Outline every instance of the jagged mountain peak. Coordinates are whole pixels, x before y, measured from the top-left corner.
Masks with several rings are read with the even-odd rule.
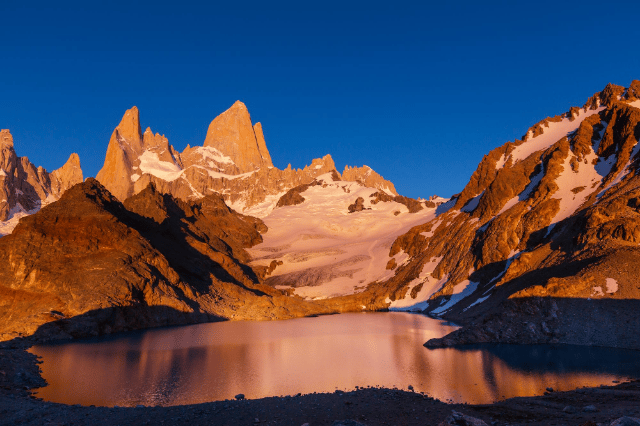
[[[13,138],[11,134],[9,129],[3,129],[1,130],[0,131],[0,146],[8,146],[12,147],[13,145]]]
[[[202,198],[212,193],[219,193],[229,205],[236,210],[261,217],[269,213],[275,206],[278,199],[290,189],[299,185],[308,183],[321,174],[334,172],[339,176],[331,155],[316,159],[302,169],[294,169],[289,166],[284,171],[274,167],[265,140],[261,123],[252,124],[250,115],[244,103],[237,101],[228,109],[214,119],[209,126],[203,146],[187,146],[181,154],[173,148],[165,136],[152,132],[149,127],[141,134],[138,108],[134,107],[126,111],[121,121],[112,134],[107,151],[104,165],[96,177],[112,194],[122,201],[146,188],[149,183],[154,183],[159,191],[186,200]],[[392,184],[368,169],[363,169],[361,178],[369,185],[393,195],[397,194]],[[359,168],[349,172],[357,179]]]
[[[261,125],[257,127],[257,132],[253,125],[247,108],[243,102],[236,101],[230,108],[215,118],[209,126],[203,147],[212,147],[231,159],[236,164],[241,174],[257,170],[264,167],[273,167],[264,139]]]
[[[126,111],[116,129],[121,137],[125,139],[131,143],[132,142],[136,144],[133,148],[137,151],[141,148],[140,143],[142,139],[142,135],[140,123],[139,111],[137,107],[134,106]]]
[[[393,183],[384,179],[382,176],[366,165],[359,167],[350,167],[346,164],[342,174],[342,179],[350,181],[357,181],[368,187],[374,187],[382,190],[388,194],[396,197],[398,194]]]

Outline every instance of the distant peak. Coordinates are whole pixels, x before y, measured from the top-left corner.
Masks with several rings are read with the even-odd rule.
[[[239,100],[238,100],[234,102],[230,109],[239,109],[248,110],[245,104]]]
[[[117,127],[117,129],[122,137],[129,140],[135,140],[139,141],[142,135],[140,126],[139,113],[138,107],[134,106],[125,112],[121,121]]]
[[[241,173],[257,170],[263,167],[271,167],[272,163],[266,145],[262,131],[262,125],[256,124],[255,128],[252,124],[250,115],[244,103],[236,101],[230,108],[215,118],[209,126],[204,144],[205,147],[213,147],[226,156],[230,157]]]
[[[0,130],[0,144],[3,145],[13,146],[13,138],[9,130],[10,129],[4,129]]]

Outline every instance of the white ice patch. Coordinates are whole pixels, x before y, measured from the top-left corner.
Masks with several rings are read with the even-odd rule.
[[[604,291],[603,293],[602,287],[598,286],[594,287],[593,286],[592,296],[604,296]]]
[[[462,212],[466,212],[469,213],[474,211],[477,207],[481,198],[483,195],[485,191],[482,192],[482,193],[476,196],[467,202],[467,204],[462,208],[461,209]]]
[[[49,195],[48,197],[33,209],[28,211],[19,203],[14,207],[10,210],[8,219],[4,221],[0,222],[0,237],[7,235],[12,233],[15,228],[18,224],[20,219],[26,216],[28,216],[37,212],[43,207],[48,204],[57,200],[54,196]]]
[[[229,180],[239,179],[243,179],[253,175],[255,171],[248,172],[241,174],[233,175],[227,174],[212,170],[206,167],[195,165],[191,167],[197,167],[207,171],[208,175],[212,178],[217,179],[221,178]]]
[[[619,288],[618,284],[616,280],[612,278],[607,278],[606,281],[606,293],[611,294],[615,293],[617,292]]]
[[[564,118],[559,122],[550,122],[542,134],[528,140],[515,148],[511,155],[514,164],[517,162],[525,159],[535,152],[546,149],[570,133],[576,130],[584,119],[603,110],[605,107],[600,107],[595,110],[589,110],[585,112],[583,109],[580,109],[578,115],[571,122],[568,118]]]
[[[158,154],[151,151],[146,151],[139,157],[140,161],[140,165],[139,167],[142,173],[147,173],[157,177],[166,181],[173,181],[179,178],[183,172],[176,164],[160,160]]]
[[[434,234],[434,233],[443,221],[442,219],[437,220],[432,226],[430,231],[426,232],[422,232],[419,234],[427,238],[431,238]]]
[[[435,279],[431,275],[443,257],[436,257],[424,264],[423,268],[418,277],[414,279],[409,283],[407,291],[403,298],[392,302],[389,309],[403,311],[409,310],[413,311],[415,310],[419,311],[424,310],[427,306],[427,302],[432,295],[441,288],[446,281],[446,276],[439,280]],[[411,297],[411,290],[422,283],[422,287],[417,294],[415,299]]]
[[[453,198],[439,205],[436,209],[436,215],[440,215],[445,213],[447,212],[454,207],[457,201],[457,198]]]
[[[214,161],[218,163],[227,164],[234,164],[233,160],[229,157],[224,155],[220,151],[213,147],[196,146],[193,151],[200,155],[205,161],[210,160]],[[214,167],[214,163],[208,162],[209,167]]]
[[[498,215],[502,214],[521,201],[526,201],[537,186],[540,182],[545,173],[543,168],[539,173],[534,176],[529,183],[521,193],[509,200],[507,202],[502,208],[499,212]]]
[[[505,154],[502,154],[502,155],[498,161],[497,162],[495,167],[497,171],[498,170],[504,167],[507,158],[506,158]]]
[[[7,174],[4,170],[0,169],[0,177],[4,177],[8,175]]]
[[[233,203],[228,203],[229,207],[233,209],[246,215],[263,218],[269,215],[275,208],[279,199],[288,191],[284,191],[277,194],[270,195],[266,196],[264,201],[249,208],[245,210],[245,201],[241,198]]]
[[[489,298],[489,296],[485,296],[478,299],[474,302],[462,310],[465,311],[466,311],[472,307],[483,302],[487,299]]]
[[[141,175],[136,173],[131,176],[131,180],[132,182],[136,182],[141,176]]]
[[[469,296],[475,292],[479,283],[470,281],[467,279],[458,284],[454,286],[453,293],[450,297],[447,302],[442,305],[431,311],[431,313],[436,315],[441,314],[450,309],[456,304],[465,298]]]
[[[631,170],[631,165],[635,158],[638,154],[640,150],[640,144],[636,142],[626,165],[610,183],[598,194],[598,198],[602,197],[609,189],[613,187],[619,183],[628,175]],[[615,162],[615,154],[612,154],[607,160],[610,165],[609,171]]]
[[[628,104],[636,108],[640,108],[640,100],[636,100],[631,102]]]
[[[571,160],[576,157],[570,152],[564,162],[563,166],[563,170],[560,175],[555,181],[558,186],[558,190],[551,197],[560,200],[560,207],[550,224],[553,225],[571,216],[585,201],[594,190],[594,184],[601,182],[604,176],[600,174],[606,167],[597,167],[592,164],[597,157],[592,149],[589,154],[585,156],[585,161],[579,163],[577,172],[574,172],[571,167]],[[582,188],[580,192],[575,193],[571,190]]]

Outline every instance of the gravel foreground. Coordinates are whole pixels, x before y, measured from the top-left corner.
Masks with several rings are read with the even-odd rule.
[[[238,400],[169,407],[152,407],[118,408],[74,406],[45,402],[32,396],[29,390],[46,384],[39,374],[38,359],[21,347],[0,349],[0,425],[164,425],[185,424],[194,425],[314,426],[329,425],[371,426],[380,425],[524,425],[580,425],[584,426],[607,425],[640,425],[640,380],[611,386],[579,389],[567,392],[551,392],[543,396],[514,398],[492,404],[480,405],[448,404],[418,393],[394,389],[362,388],[353,391],[264,398],[255,400]]]

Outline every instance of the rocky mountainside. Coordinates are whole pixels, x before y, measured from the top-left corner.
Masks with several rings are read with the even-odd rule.
[[[228,208],[220,196],[213,194],[194,201],[186,202],[158,192],[152,184],[122,204],[94,179],[90,178],[68,190],[59,201],[44,207],[37,213],[22,219],[13,233],[0,239],[0,286],[0,340],[33,334],[42,339],[87,336],[155,326],[227,319],[274,319],[333,312],[322,306],[286,296],[281,292],[261,283],[255,271],[246,264],[249,259],[246,249],[262,240],[261,233],[267,229],[261,220],[241,215]]]
[[[187,147],[180,153],[173,148],[165,137],[153,132],[148,128],[142,133],[140,125],[138,108],[134,107],[126,112],[122,120],[113,132],[108,146],[104,165],[96,177],[117,199],[124,200],[146,188],[152,182],[160,192],[171,194],[184,200],[197,199],[213,193],[220,193],[228,205],[237,211],[262,217],[272,210],[280,197],[294,187],[311,182],[316,177],[325,173],[337,171],[330,155],[313,160],[311,164],[303,169],[292,169],[290,165],[283,171],[273,166],[260,123],[252,124],[248,109],[238,100],[234,105],[211,122],[203,146]],[[394,186],[372,170],[366,167],[344,170],[354,180],[360,180],[369,185],[397,196]]]
[[[0,236],[10,233],[18,222],[19,218],[37,211],[40,207],[56,200],[69,188],[75,184],[83,181],[83,176],[78,155],[73,153],[62,167],[50,173],[41,167],[35,167],[27,157],[18,157],[14,148],[13,138],[8,129],[0,130]]]
[[[409,258],[384,285],[390,292],[389,308],[417,310],[463,323],[465,327],[442,339],[429,342],[432,346],[480,342],[536,343],[555,342],[639,348],[637,311],[640,292],[637,277],[640,266],[640,179],[637,172],[640,165],[640,82],[634,81],[629,88],[610,85],[589,99],[582,108],[574,108],[562,115],[545,119],[531,128],[522,139],[507,143],[486,155],[462,192],[449,201],[433,219],[413,228],[395,241],[389,255],[407,254]]]

